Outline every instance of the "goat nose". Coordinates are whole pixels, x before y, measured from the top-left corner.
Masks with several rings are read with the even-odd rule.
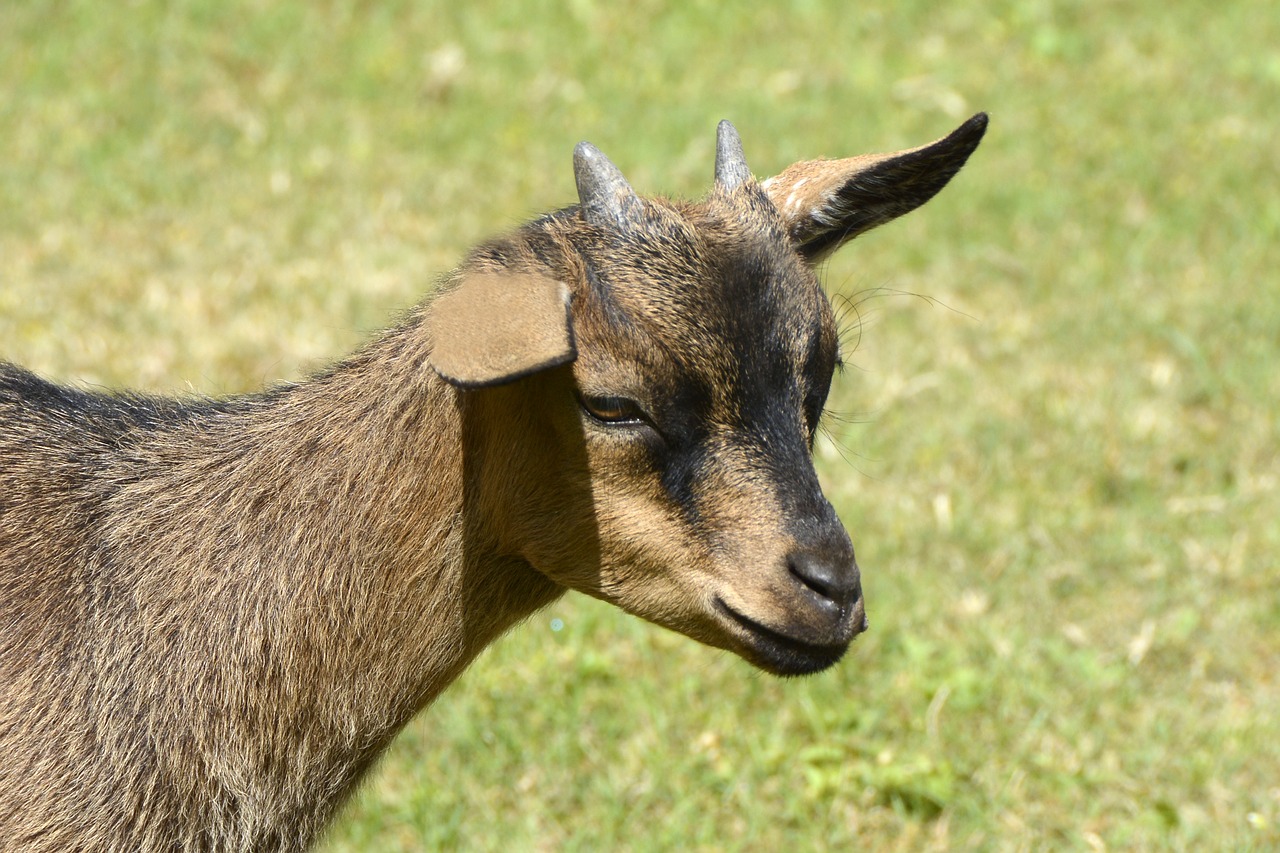
[[[788,567],[792,575],[803,584],[823,598],[843,608],[853,604],[861,598],[860,574],[852,551],[838,548],[838,553],[827,553],[823,551],[805,550],[794,551],[788,557]]]

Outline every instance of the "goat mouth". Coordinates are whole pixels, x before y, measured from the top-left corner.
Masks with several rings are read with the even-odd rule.
[[[826,669],[838,662],[848,649],[851,640],[838,641],[834,643],[814,643],[798,639],[762,624],[735,610],[718,596],[714,601],[714,608],[748,635],[747,648],[742,654],[748,661],[773,674],[783,676],[796,676],[816,673]]]

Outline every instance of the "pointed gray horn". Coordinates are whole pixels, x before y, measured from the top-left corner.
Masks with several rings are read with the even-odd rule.
[[[576,184],[584,218],[587,222],[596,226],[624,230],[640,221],[642,206],[638,196],[617,167],[602,153],[590,143],[581,142],[574,149],[574,168]]]
[[[715,181],[726,190],[732,190],[751,180],[752,176],[744,156],[740,137],[733,125],[725,119],[719,123],[717,130],[717,138],[715,172]]]

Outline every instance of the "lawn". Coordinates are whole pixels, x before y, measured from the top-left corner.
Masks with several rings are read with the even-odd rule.
[[[837,669],[805,680],[775,681],[737,660],[573,594],[509,634],[406,730],[326,840],[324,850],[1265,850],[1280,846],[1280,387],[1280,17],[1269,2],[1002,0],[987,4],[795,2],[463,3],[350,0],[135,0],[125,3],[14,0],[0,11],[0,357],[79,385],[227,395],[302,376],[344,352],[424,295],[474,242],[574,199],[570,151],[584,137],[602,147],[642,192],[698,197],[710,183],[716,120],[732,118],[761,177],[800,159],[897,149],[939,137],[978,109],[992,113],[988,138],[952,186],[925,208],[846,247],[823,276],[844,317],[847,368],[834,389],[819,471],[858,548],[872,626]]]

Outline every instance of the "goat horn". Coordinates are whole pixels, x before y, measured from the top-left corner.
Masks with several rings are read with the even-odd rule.
[[[729,121],[724,120],[719,123],[717,130],[717,138],[715,172],[715,180],[723,189],[732,190],[752,179],[752,175],[745,159],[739,134]]]
[[[641,203],[638,196],[617,167],[601,152],[588,142],[581,142],[575,147],[574,154],[575,179],[584,219],[594,226],[626,230],[630,225],[638,223],[641,213]]]

